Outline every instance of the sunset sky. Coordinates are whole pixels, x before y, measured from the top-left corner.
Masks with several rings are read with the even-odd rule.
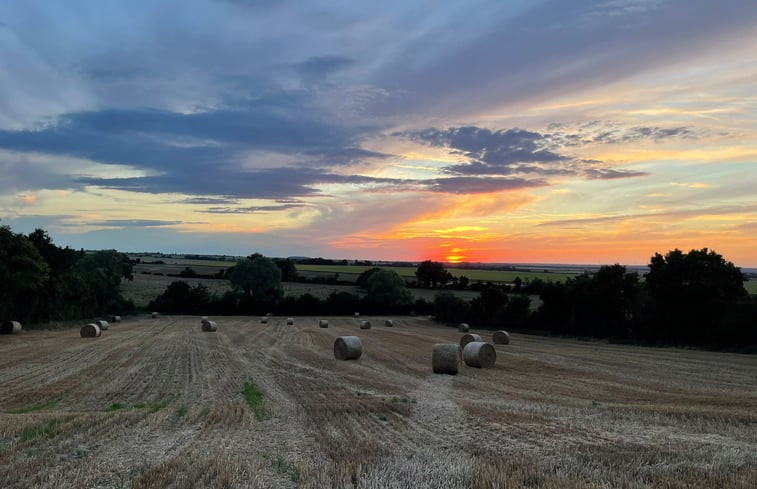
[[[263,0],[89,1],[29,1],[0,3],[0,223],[24,234],[42,226],[58,244],[77,248],[224,254],[376,259],[546,263],[647,264],[653,252],[709,247],[741,267],[757,267],[757,2],[752,0],[440,1],[405,0],[384,2]]]

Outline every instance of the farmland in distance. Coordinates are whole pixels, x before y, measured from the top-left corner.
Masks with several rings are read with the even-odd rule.
[[[513,334],[511,345],[497,345],[497,365],[485,370],[462,366],[457,377],[431,374],[430,357],[433,343],[458,341],[460,333],[419,318],[394,317],[394,328],[383,327],[383,317],[368,317],[374,328],[360,331],[354,318],[329,317],[329,328],[318,328],[317,318],[297,317],[293,327],[277,316],[264,325],[255,317],[219,317],[217,333],[202,333],[197,317],[178,316],[153,319],[140,317],[114,324],[98,339],[81,339],[77,330],[35,331],[0,338],[0,486],[7,488],[99,487],[106,488],[182,487],[365,488],[396,487],[544,487],[548,488],[609,487],[750,487],[757,478],[757,364],[751,356],[675,349],[635,347]],[[363,340],[363,355],[358,361],[340,362],[332,357],[335,337],[357,333]]]

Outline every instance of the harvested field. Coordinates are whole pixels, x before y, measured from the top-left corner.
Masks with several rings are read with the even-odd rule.
[[[30,331],[0,337],[0,488],[120,487],[381,488],[388,487],[453,488],[534,487],[548,488],[655,487],[677,488],[750,487],[757,478],[757,361],[754,356],[670,349],[643,348],[512,334],[511,345],[495,345],[498,360],[491,370],[461,366],[458,376],[432,374],[431,353],[433,343],[457,343],[460,333],[419,318],[393,317],[394,327],[360,331],[354,317],[328,317],[329,328],[318,328],[318,318],[297,318],[294,326],[286,326],[284,317],[271,317],[266,325],[257,317],[226,317],[215,335],[202,334],[196,316],[127,318],[96,341],[81,341],[78,330]],[[334,339],[359,333],[364,349],[359,360],[344,362],[333,359]],[[378,324],[388,317],[360,317]]]

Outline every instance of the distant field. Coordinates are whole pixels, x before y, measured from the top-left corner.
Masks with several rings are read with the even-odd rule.
[[[474,269],[466,269],[448,268],[449,272],[455,277],[465,276],[472,281],[493,282],[511,282],[519,276],[523,281],[538,278],[547,281],[562,281],[577,275],[573,273],[565,273],[526,271],[509,271]],[[338,273],[340,279],[349,280],[374,266],[342,265],[305,265],[299,264],[295,266],[298,271],[310,274],[332,275]],[[405,267],[379,266],[385,269],[393,270],[406,280],[415,279],[416,267]]]
[[[138,274],[134,275],[134,281],[123,281],[121,287],[124,297],[133,301],[137,307],[142,308],[147,307],[148,303],[164,291],[169,284],[175,281],[182,280],[193,286],[197,284],[203,284],[214,294],[221,295],[232,288],[230,282],[226,280],[195,278],[185,278],[154,275]],[[343,291],[359,294],[364,292],[355,285],[339,285],[290,282],[283,282],[283,286],[285,295],[298,296],[308,293],[323,300],[327,298],[330,293]],[[426,289],[410,289],[414,299],[423,299],[429,301],[433,301],[435,294],[439,291]],[[457,296],[467,300],[477,297],[480,293],[473,291],[451,291]],[[532,299],[532,307],[536,307],[540,301],[535,295]]]
[[[751,294],[757,294],[757,279],[753,279],[746,282],[745,282],[744,286],[747,291]]]
[[[649,348],[514,334],[510,345],[496,345],[496,365],[488,370],[462,366],[457,376],[432,374],[430,358],[434,343],[458,343],[461,333],[417,317],[393,317],[394,327],[383,327],[384,316],[364,317],[374,323],[371,330],[359,330],[354,317],[328,317],[329,328],[318,328],[319,317],[297,317],[290,326],[283,317],[272,317],[266,325],[251,317],[221,317],[216,333],[203,333],[197,316],[163,316],[153,320],[144,315],[111,325],[100,338],[81,339],[77,329],[47,330],[0,336],[0,482],[2,489],[113,488],[219,488],[236,489],[413,488],[672,489],[753,488],[757,475],[757,364],[752,356],[665,348]],[[359,335],[364,349],[360,360],[336,361],[332,353],[336,336]],[[490,331],[474,330],[489,339]]]

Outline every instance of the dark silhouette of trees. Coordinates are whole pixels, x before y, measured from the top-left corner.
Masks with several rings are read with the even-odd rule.
[[[445,285],[450,280],[451,276],[444,267],[442,263],[429,260],[426,260],[420,263],[415,273],[418,282],[423,286],[427,288],[434,288]]]
[[[370,278],[373,274],[382,270],[381,268],[377,267],[372,267],[360,273],[356,279],[356,283],[359,287],[364,289],[368,289],[368,282]]]
[[[282,259],[273,259],[273,261],[280,270],[281,272],[281,281],[287,282],[292,281],[296,281],[298,277],[296,266],[293,260],[287,259]]]
[[[704,248],[686,253],[676,249],[664,255],[657,253],[651,259],[645,285],[648,298],[645,310],[646,327],[640,332],[642,336],[675,343],[709,343],[722,336],[718,331],[729,311],[737,304],[748,300],[748,295],[742,284],[746,279],[741,270],[715,252]]]

